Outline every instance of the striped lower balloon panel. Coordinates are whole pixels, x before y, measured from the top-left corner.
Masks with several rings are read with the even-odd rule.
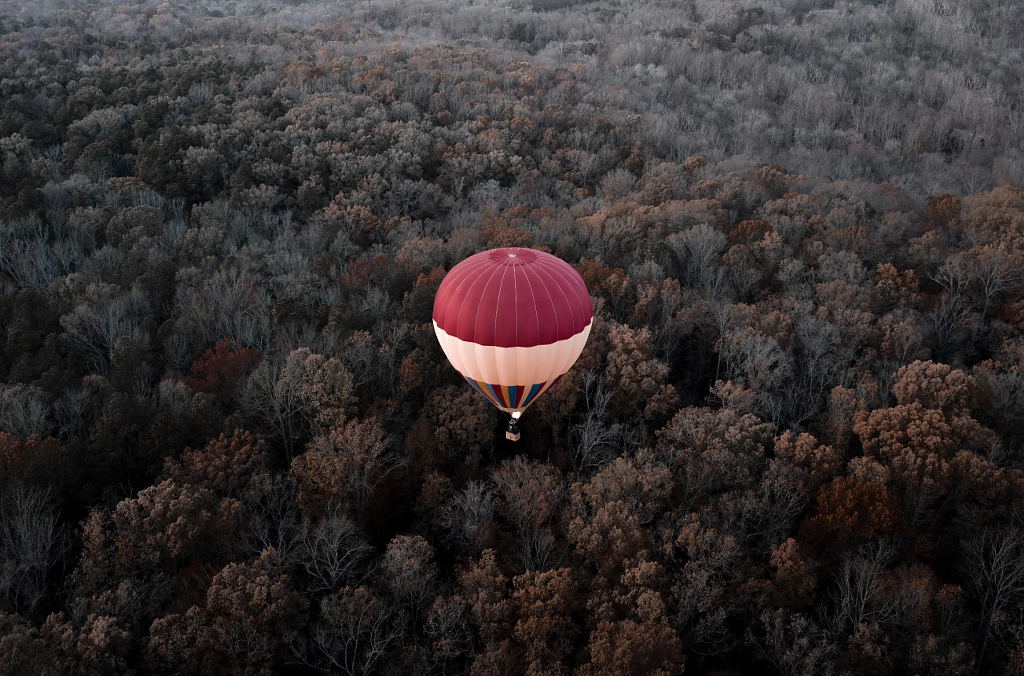
[[[489,399],[492,403],[502,409],[521,410],[527,407],[540,395],[556,383],[563,376],[559,376],[552,381],[524,386],[506,386],[486,383],[463,376],[465,380],[479,392]]]

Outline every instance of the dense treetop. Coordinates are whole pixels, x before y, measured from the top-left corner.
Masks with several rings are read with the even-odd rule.
[[[173,673],[524,674],[834,673],[921,674],[1024,673],[1024,212],[1021,99],[1023,16],[1014,2],[571,2],[341,3],[328,5],[0,4],[0,673]],[[502,419],[445,361],[429,323],[434,294],[446,271],[472,253],[500,246],[536,247],[568,261],[586,281],[596,309],[590,341],[576,366],[523,417],[523,442],[505,443]]]

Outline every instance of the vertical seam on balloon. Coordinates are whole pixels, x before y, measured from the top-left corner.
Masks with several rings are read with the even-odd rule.
[[[536,383],[531,386],[524,399],[521,405],[524,408],[528,406],[534,399],[541,388],[543,387],[544,383]]]
[[[504,279],[508,266],[500,266],[496,266],[495,273],[499,267],[502,269],[502,275],[500,281],[499,279],[497,296],[495,300],[497,311],[494,318],[493,337],[494,346],[501,347],[497,345],[498,341],[497,326],[498,320],[501,315],[501,302],[500,302]]]
[[[537,293],[534,289],[534,284],[529,278],[531,272],[535,273],[538,271],[531,268],[538,262],[538,257],[522,266],[522,275],[529,287],[529,296],[534,304],[534,318],[537,323],[537,344],[541,345],[541,314],[537,308]],[[537,372],[536,368],[531,373],[529,380],[536,380]],[[544,281],[538,278],[550,298],[552,293],[544,285]],[[555,326],[558,327],[558,316],[556,312],[555,317]],[[558,332],[556,327],[555,336],[557,338]],[[552,309],[554,309],[554,303],[552,303]]]
[[[476,334],[476,315],[473,318],[473,340],[462,342],[469,342],[474,345],[472,352],[473,367],[476,372],[482,372],[478,363],[478,356],[476,346],[478,344]],[[458,330],[462,312],[466,306],[464,297],[463,303],[456,318],[455,328],[456,336],[458,338]],[[481,297],[497,270],[496,267],[487,278],[481,291]],[[466,296],[469,296],[472,291],[476,288],[476,284],[484,279],[481,274],[473,284],[467,291]],[[485,269],[489,264],[485,256],[481,256],[481,268]]]
[[[475,380],[466,376],[463,376],[466,381],[470,384],[472,388],[484,396],[490,401],[490,397],[479,385]]]
[[[551,265],[555,265],[555,261],[545,260],[539,269],[548,275],[548,279],[541,278],[544,285],[551,295],[548,281],[552,281],[554,286],[562,295],[565,302],[560,309],[568,307],[569,315],[568,319],[569,331],[573,331],[573,313],[571,304],[561,284],[557,283],[550,271]],[[548,383],[561,372],[561,363],[559,359],[560,346],[555,348],[555,352],[552,358],[552,365],[543,382]],[[566,318],[560,316],[559,305],[553,302],[552,305],[556,328],[556,338],[561,337],[561,324],[566,322]]]
[[[547,261],[538,266],[538,276],[551,296],[551,287],[556,288],[565,301],[564,305],[569,305],[569,300],[562,287],[558,284],[548,285],[548,281],[554,281],[548,268]],[[545,383],[550,383],[560,370],[560,361],[558,355],[561,347],[556,347],[552,359],[552,363],[543,381]],[[553,302],[552,305],[556,328],[556,339],[561,337],[561,323],[564,318],[560,317],[559,309],[559,305]],[[569,311],[570,331],[572,328],[572,312],[570,306]],[[548,388],[542,387],[541,393]],[[547,274],[547,279],[543,276]],[[558,341],[554,344],[557,345]]]
[[[537,336],[538,342],[537,344],[541,344],[540,337],[540,324],[539,313],[537,309],[537,301],[532,282],[529,276],[532,266],[537,262],[535,260],[523,266],[524,277],[526,280],[530,290],[531,296],[538,334]],[[557,315],[556,317],[556,326],[557,324]]]
[[[564,285],[559,285],[566,297],[568,302],[568,294],[564,291],[565,287],[569,287],[572,291],[578,303],[582,300],[581,299],[573,278],[565,276],[559,266],[553,265],[545,268],[552,276],[556,276],[560,281],[564,282]],[[573,320],[574,331],[576,322],[575,307],[570,302],[570,309],[572,313],[574,321]],[[586,324],[580,316],[581,326]],[[588,293],[586,300],[590,304],[589,294]]]
[[[497,287],[497,295],[495,299],[495,305],[496,309],[492,334],[492,348],[489,354],[494,363],[494,372],[498,380],[506,380],[498,367],[498,342],[497,326],[498,320],[502,313],[501,302],[501,294],[504,283],[504,279],[508,266],[499,264],[495,265],[495,274],[499,268],[503,271]],[[500,394],[500,382],[498,385],[498,391]],[[499,393],[499,399],[501,398]]]
[[[518,276],[517,269],[519,266],[513,262],[508,265],[512,268],[513,274],[513,298],[514,318],[515,336],[514,343],[517,349],[519,344],[518,299]],[[513,352],[513,376],[509,379],[516,383],[519,381],[519,351],[516,349]],[[515,400],[510,400],[510,407],[515,408]],[[518,252],[518,248],[513,251]]]
[[[495,390],[493,385],[489,383],[483,383],[492,396],[492,400],[497,406],[502,407],[501,399]]]
[[[557,349],[556,347],[555,359],[544,382],[550,382],[559,374],[555,372],[561,369],[557,357]],[[572,307],[567,295],[561,285],[555,284],[555,285],[561,293],[567,305],[569,305],[570,317],[573,317]],[[546,273],[551,277],[554,276],[547,265],[542,265],[538,268]],[[553,309],[556,320],[556,328],[558,325],[558,316],[557,305],[553,303]],[[550,289],[544,279],[540,277],[542,282],[548,290],[551,296]],[[556,339],[559,335],[556,330]],[[571,328],[576,323],[572,322]]]
[[[561,294],[570,313],[570,319],[575,320],[575,315],[573,305],[566,292],[563,284],[556,283],[555,286]],[[565,282],[566,280],[560,275],[558,275],[556,270],[552,266],[542,265],[540,267],[543,272],[548,275],[549,279],[554,282]],[[575,321],[569,321],[571,330],[575,330]],[[561,337],[560,332],[556,336]],[[547,283],[545,282],[545,288],[547,288]],[[556,277],[558,279],[552,279]]]
[[[529,286],[530,297],[534,300],[534,311],[537,321],[537,346],[542,345],[541,338],[541,314],[537,308],[537,293],[534,289],[534,285],[529,278],[530,273],[536,274],[538,284],[540,284],[548,295],[548,299],[551,300],[551,292],[538,272],[534,267],[534,263],[540,263],[537,258],[528,265],[523,267],[529,267],[529,273],[524,269],[523,273]],[[550,308],[555,319],[555,342],[558,342],[558,311],[553,301]],[[545,377],[543,374],[538,373],[536,368],[530,380],[539,380]]]
[[[486,267],[486,260],[482,259],[478,262],[473,264],[471,268],[466,270],[466,273],[463,279],[459,281],[459,285],[447,297],[442,319],[446,319],[448,308],[455,298],[463,283],[468,282],[469,284],[465,295],[468,295],[472,290],[475,284],[480,281],[481,277],[474,278],[470,273],[478,271]],[[454,332],[448,334],[458,336],[458,323],[461,317],[462,310],[465,306],[464,297],[462,302],[460,303],[459,312],[456,316],[455,321]],[[471,258],[463,262],[470,262]],[[450,329],[454,327],[442,327]]]
[[[454,282],[452,291],[448,293],[442,315],[442,320],[446,317],[448,309],[451,303],[463,286],[468,283],[471,287],[475,280],[471,273],[476,272],[485,266],[486,261],[480,260],[474,261],[472,256],[452,269],[449,273],[456,272],[461,276]],[[457,271],[458,266],[466,264],[466,267]],[[441,283],[444,284],[444,279]]]

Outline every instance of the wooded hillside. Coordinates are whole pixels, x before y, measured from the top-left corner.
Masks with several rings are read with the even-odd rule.
[[[1015,0],[595,2],[536,0],[532,3],[140,4],[0,3],[0,674],[763,674],[1024,675],[1024,168],[1021,83],[1024,16]],[[505,419],[446,362],[430,324],[434,293],[448,269],[474,252],[501,246],[535,247],[564,259],[582,275],[593,297],[595,323],[580,361],[522,417],[522,442],[504,441]]]

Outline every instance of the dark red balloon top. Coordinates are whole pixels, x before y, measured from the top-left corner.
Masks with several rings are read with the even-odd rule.
[[[461,340],[487,346],[524,347],[549,344],[572,337],[582,331],[593,319],[593,307],[585,284],[575,269],[559,258],[543,252],[525,248],[501,248],[478,253],[460,262],[449,271],[440,284],[434,303],[433,319],[444,332]]]

